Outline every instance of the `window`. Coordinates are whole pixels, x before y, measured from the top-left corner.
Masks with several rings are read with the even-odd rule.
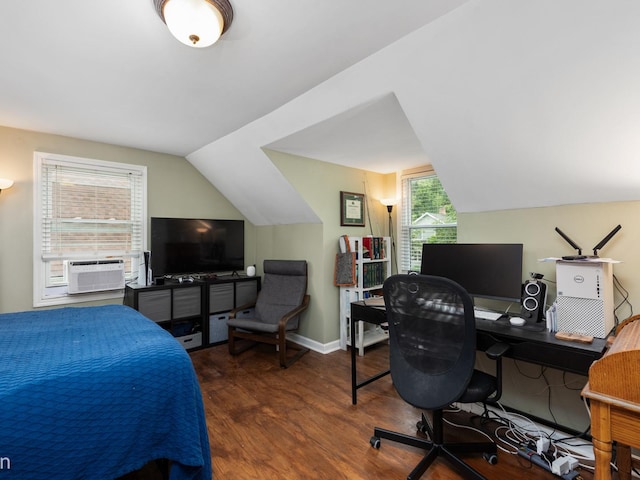
[[[34,241],[34,306],[45,306],[121,297],[121,291],[72,296],[67,293],[67,263],[71,260],[88,260],[110,258],[124,259],[126,281],[130,281],[137,277],[139,256],[146,246],[146,167],[38,152],[34,153],[35,188]]]
[[[433,170],[424,171],[402,175],[401,182],[402,198],[401,239],[401,270],[406,271],[420,271],[422,243],[456,243],[457,237],[457,214],[437,176]]]

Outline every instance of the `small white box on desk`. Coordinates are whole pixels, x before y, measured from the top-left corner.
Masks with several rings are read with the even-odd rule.
[[[612,261],[605,259],[590,259],[586,261],[582,260],[572,261],[556,261],[557,298],[557,330],[600,338],[605,338],[615,325],[614,310],[613,271]]]

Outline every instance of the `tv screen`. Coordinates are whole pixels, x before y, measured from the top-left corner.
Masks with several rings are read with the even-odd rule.
[[[216,273],[240,271],[244,269],[244,221],[238,220],[191,219],[175,218],[155,218],[151,219],[151,264],[154,277],[179,274]]]
[[[521,302],[523,244],[423,244],[421,264],[421,274],[445,277],[455,281],[465,288],[471,296],[494,299]]]

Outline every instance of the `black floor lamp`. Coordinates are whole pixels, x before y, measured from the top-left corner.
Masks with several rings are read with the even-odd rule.
[[[395,244],[393,226],[392,216],[393,206],[397,204],[397,198],[385,198],[380,200],[381,203],[386,206],[388,213],[388,232],[390,239],[391,243],[392,255],[395,262],[396,268],[396,272],[398,272],[397,263],[397,258]]]

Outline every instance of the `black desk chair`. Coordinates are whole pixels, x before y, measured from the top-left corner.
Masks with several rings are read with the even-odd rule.
[[[380,439],[387,439],[427,450],[426,455],[408,476],[408,480],[420,478],[437,456],[442,456],[449,460],[466,478],[481,479],[485,478],[459,458],[457,454],[482,453],[491,464],[497,462],[496,447],[494,442],[474,443],[445,443],[443,439],[443,410],[453,403],[496,402],[501,394],[501,357],[509,347],[505,344],[498,344],[486,353],[497,361],[496,376],[475,370],[476,340],[473,306],[470,296],[459,284],[445,278],[421,275],[394,275],[386,280],[383,288],[390,335],[390,370],[394,386],[404,400],[415,407],[433,411],[431,428],[424,415],[416,428],[429,435],[430,439],[397,433],[379,428],[374,428],[374,434],[370,441],[373,447],[380,448]]]

